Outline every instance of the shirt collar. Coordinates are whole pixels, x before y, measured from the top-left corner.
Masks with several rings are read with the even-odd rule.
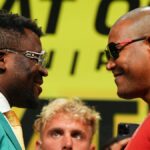
[[[9,104],[8,101],[4,95],[0,92],[0,112],[4,113],[5,112],[9,111],[11,109]]]

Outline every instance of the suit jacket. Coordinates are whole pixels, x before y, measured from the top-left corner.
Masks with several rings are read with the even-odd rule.
[[[13,131],[12,130],[12,129],[9,124],[7,120],[6,120],[4,116],[0,111],[0,150],[22,150],[22,149]]]

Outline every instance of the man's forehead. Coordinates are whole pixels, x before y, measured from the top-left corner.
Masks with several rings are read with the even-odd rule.
[[[37,52],[41,52],[41,50],[42,48],[40,39],[37,34],[30,30],[31,29],[26,29],[25,27],[24,32],[25,32],[22,36],[20,40],[20,46],[22,50],[25,50],[23,49]]]
[[[23,36],[21,37],[28,38],[30,39],[28,40],[34,39],[40,42],[40,38],[36,33],[31,30],[27,28],[24,28],[24,34],[22,34]]]
[[[70,132],[79,131],[86,134],[87,133],[90,135],[88,136],[92,136],[92,129],[91,125],[90,125],[86,123],[82,120],[79,120],[75,118],[69,114],[66,114],[62,113],[64,114],[59,114],[55,115],[50,119],[47,121],[45,127],[44,126],[43,131],[45,130],[49,131],[53,131],[53,130],[57,129],[61,130],[65,132],[65,131]]]
[[[55,120],[54,122],[54,119],[51,123],[51,121],[47,123],[46,127],[45,125],[45,130],[47,127],[47,129],[52,131],[53,130],[61,130],[65,132],[65,131],[70,132],[79,131],[77,132],[87,133],[87,132],[92,134],[92,130],[91,126],[82,122],[75,120],[72,119],[68,120],[64,119],[66,120],[61,119],[63,120],[57,119],[59,120]]]
[[[61,124],[62,122],[62,124],[66,124],[66,126],[68,122],[68,124],[77,125],[77,124],[80,125],[87,126],[88,125],[85,120],[85,119],[79,116],[76,117],[75,115],[67,113],[58,113],[54,115],[48,122],[51,124],[54,122],[55,125],[55,121]]]
[[[109,34],[109,38],[108,39],[109,43],[112,42],[118,42],[124,40],[128,38],[135,38],[135,34],[136,36],[135,31],[136,33],[135,28],[133,22],[130,20],[124,20],[120,21],[113,26],[112,27]]]

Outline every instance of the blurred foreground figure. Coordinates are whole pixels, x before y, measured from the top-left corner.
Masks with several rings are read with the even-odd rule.
[[[106,50],[106,54],[108,59],[107,68],[109,70],[113,73],[117,87],[117,93],[120,97],[128,99],[137,98],[141,98],[150,105],[150,7],[141,7],[143,8],[138,8],[129,12],[120,18],[112,27],[109,34],[109,43]],[[130,141],[124,150],[150,150],[150,114],[144,121],[135,132]]]
[[[69,99],[59,98],[49,103],[47,106],[43,107],[43,109],[39,117],[35,122],[34,126],[36,131],[40,132],[40,140],[36,142],[36,150],[95,150],[95,147],[91,144],[92,142],[92,138],[95,132],[96,128],[96,121],[100,118],[99,113],[98,113],[93,109],[89,107],[84,104],[79,100],[75,99]]]

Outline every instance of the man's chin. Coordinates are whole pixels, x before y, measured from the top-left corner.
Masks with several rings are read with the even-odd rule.
[[[33,100],[28,100],[23,102],[23,100],[21,103],[17,103],[13,105],[13,106],[21,108],[25,108],[34,109],[38,108],[39,104],[39,101],[35,99],[31,99]]]
[[[39,105],[39,101],[37,99],[35,100],[31,100],[26,106],[26,108],[36,109]]]
[[[129,100],[134,98],[136,97],[131,94],[123,92],[117,92],[117,95],[121,98],[123,98]]]

